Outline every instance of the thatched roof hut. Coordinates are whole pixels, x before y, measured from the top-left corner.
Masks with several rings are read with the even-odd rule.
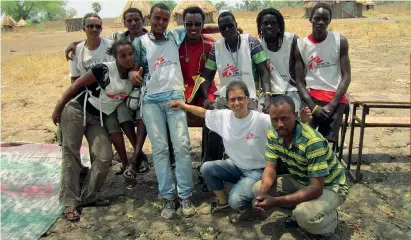
[[[217,10],[215,6],[210,3],[206,1],[200,1],[180,0],[174,9],[171,15],[175,18],[177,25],[182,25],[184,24],[184,20],[182,15],[184,10],[185,9],[189,7],[196,6],[201,8],[204,12],[206,16],[205,23],[214,23],[214,19],[213,17],[217,12]]]
[[[82,20],[82,18],[69,18],[65,19],[66,32],[72,32],[79,31],[83,29]]]
[[[353,18],[359,18],[363,17],[362,12],[363,6],[361,2],[360,1],[352,0],[343,1],[341,0],[332,1],[316,0],[304,0],[305,16],[306,17],[308,18],[310,16],[312,8],[317,4],[321,2],[325,3],[331,6],[332,12],[332,18],[334,19]]]
[[[17,26],[20,27],[25,27],[26,25],[26,23],[24,19],[20,19],[17,23]]]
[[[11,16],[6,13],[3,16],[2,20],[1,18],[1,26],[2,30],[4,27],[4,29],[9,28],[7,29],[12,29],[16,27],[17,27],[17,23]]]
[[[124,26],[123,19],[123,14],[127,9],[132,8],[136,8],[140,10],[142,12],[144,20],[145,26],[148,26],[148,22],[151,8],[152,7],[148,0],[128,0],[121,14],[115,21],[112,26],[112,27],[116,27],[116,28]]]

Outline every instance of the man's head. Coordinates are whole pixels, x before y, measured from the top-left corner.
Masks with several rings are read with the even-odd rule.
[[[260,37],[262,37],[266,39],[273,39],[275,42],[277,39],[281,39],[284,35],[285,28],[284,19],[282,15],[277,9],[272,8],[268,8],[263,10],[258,14],[256,21],[257,21],[257,23],[258,33]]]
[[[158,3],[153,5],[150,11],[151,32],[158,35],[163,34],[167,29],[170,19],[171,12],[170,11],[169,7],[163,3]]]
[[[122,38],[118,39],[120,40],[115,41],[112,45],[107,51],[108,54],[113,56],[116,59],[118,66],[128,70],[133,68],[134,66],[134,55],[135,49],[134,47],[129,40]]]
[[[238,35],[237,28],[237,24],[234,16],[231,12],[227,11],[221,13],[218,18],[218,24],[220,31],[221,35],[227,40],[229,41],[233,41],[237,39]]]
[[[320,35],[327,31],[328,25],[330,24],[332,17],[332,12],[331,8],[328,4],[324,3],[317,3],[313,8],[309,19],[312,24],[312,30],[316,35]]]
[[[280,137],[292,137],[293,132],[296,125],[296,121],[298,114],[295,110],[295,105],[293,101],[289,96],[283,95],[278,95],[280,96],[273,97],[270,104],[269,113],[271,120],[272,125]]]
[[[237,115],[248,111],[247,106],[248,108],[248,103],[249,93],[248,89],[245,83],[241,81],[233,81],[228,84],[228,85],[226,89],[226,97],[229,108]]]
[[[94,39],[99,38],[102,31],[102,21],[100,17],[95,13],[88,13],[82,18],[83,29],[87,36],[87,39]]]
[[[205,19],[205,15],[202,9],[198,7],[189,7],[185,9],[184,8],[183,15],[184,25],[187,32],[187,38],[190,39],[196,40],[200,38],[202,29],[204,26]]]
[[[126,28],[127,26],[128,31],[129,31],[133,34],[139,33],[142,32],[144,20],[142,13],[139,9],[135,8],[128,8],[123,14],[123,21]]]

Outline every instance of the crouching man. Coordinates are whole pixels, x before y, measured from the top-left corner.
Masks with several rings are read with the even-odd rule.
[[[279,96],[272,101],[269,110],[272,126],[268,133],[265,157],[267,161],[261,180],[256,183],[253,188],[255,199],[254,205],[258,210],[265,211],[272,209],[285,210],[282,212],[287,212],[287,208],[295,207],[292,211],[288,211],[290,217],[286,219],[285,225],[297,225],[309,233],[318,235],[329,236],[333,234],[338,222],[336,209],[345,201],[348,190],[344,170],[324,137],[311,127],[298,121],[293,100],[287,96]],[[291,174],[277,176],[276,169],[279,159],[283,162]]]

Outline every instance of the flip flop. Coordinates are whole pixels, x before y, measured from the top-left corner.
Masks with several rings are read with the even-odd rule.
[[[148,161],[143,161],[142,164],[141,163],[139,170],[135,173],[138,175],[145,175],[146,173],[150,171],[150,167],[149,166]]]
[[[137,181],[136,176],[137,178],[138,173],[133,170],[129,168],[128,168],[123,172],[123,176],[126,180],[127,181],[135,182]]]
[[[80,215],[78,211],[74,208],[69,211],[64,213],[64,217],[69,221],[78,221],[80,219]]]

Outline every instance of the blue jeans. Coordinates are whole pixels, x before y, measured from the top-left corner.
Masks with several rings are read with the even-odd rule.
[[[174,198],[174,182],[171,169],[168,145],[166,123],[169,126],[172,143],[176,161],[176,175],[178,196],[182,199],[192,196],[193,187],[192,164],[190,149],[190,141],[188,131],[186,112],[182,110],[175,111],[168,107],[168,100],[156,103],[144,103],[142,108],[143,118],[152,147],[153,160],[160,194],[164,198],[170,200]]]
[[[235,184],[231,190],[229,194],[228,200],[230,207],[235,210],[240,211],[246,209],[251,209],[252,205],[252,201],[254,197],[253,191],[253,187],[255,183],[261,180],[262,174],[264,169],[256,169],[248,170],[240,169],[230,161],[226,160],[215,160],[217,161],[206,162],[202,165],[201,170],[202,175],[210,190],[224,190],[224,182],[229,182]]]

